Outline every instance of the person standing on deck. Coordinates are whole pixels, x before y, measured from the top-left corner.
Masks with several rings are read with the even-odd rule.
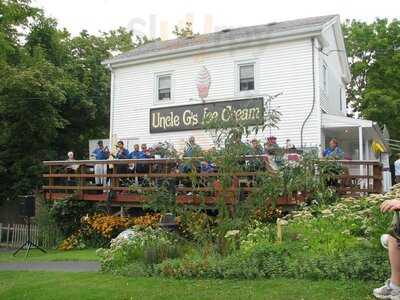
[[[332,139],[331,139],[329,143],[329,147],[325,149],[323,153],[323,157],[328,158],[338,159],[342,159],[344,158],[344,154],[343,150],[339,147],[337,140],[334,138]]]
[[[146,156],[144,152],[140,150],[140,148],[139,144],[135,144],[134,146],[134,150],[130,153],[130,158],[133,159],[146,159]],[[135,173],[145,173],[146,168],[144,167],[147,166],[143,163],[135,163],[134,169]],[[143,177],[139,177],[138,179],[140,185],[143,181]]]
[[[96,160],[107,160],[109,157],[110,153],[108,147],[104,147],[103,142],[104,141],[99,140],[97,144],[98,146],[92,153]],[[107,164],[95,164],[94,171],[95,175],[103,175],[107,174]],[[95,181],[96,185],[100,186],[105,184],[108,180],[104,177],[95,177]]]
[[[397,159],[394,163],[395,173],[395,181],[396,183],[400,183],[400,153],[397,154]]]
[[[144,143],[141,145],[141,149],[144,154],[145,158],[151,158],[151,153],[149,149],[148,149],[146,144]]]
[[[200,146],[196,144],[194,136],[190,136],[188,141],[184,150],[183,157],[189,158],[202,156],[201,155],[201,148]],[[192,162],[186,163],[184,161],[183,166],[183,172],[186,173],[190,172],[192,169]],[[201,166],[199,164],[195,163],[195,167],[198,168]]]
[[[129,151],[124,146],[124,142],[122,141],[118,141],[116,146],[117,148],[117,153],[115,156],[116,159],[129,159],[130,157]],[[117,173],[123,174],[128,173],[128,164],[116,164],[117,169]]]
[[[131,159],[143,159],[145,158],[145,154],[144,152],[140,150],[139,145],[140,144],[135,144],[134,146],[134,150],[129,154],[131,155],[129,155]]]

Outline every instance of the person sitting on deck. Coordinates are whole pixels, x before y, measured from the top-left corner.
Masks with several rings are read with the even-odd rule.
[[[76,172],[79,168],[79,164],[72,163],[65,166],[66,172],[66,173],[71,174],[75,174]],[[73,162],[74,160],[75,162],[74,153],[75,152],[70,151],[67,154],[67,161]],[[67,180],[67,185],[75,185],[75,179],[68,177]]]
[[[344,153],[341,148],[340,148],[336,139],[334,138],[332,139],[331,139],[329,143],[329,147],[325,149],[323,153],[323,157],[328,158],[339,159],[343,159],[344,157]]]
[[[109,157],[110,153],[108,147],[104,147],[103,142],[104,141],[99,140],[97,144],[98,146],[92,153],[96,160],[107,160]],[[107,164],[95,164],[94,171],[95,175],[102,175],[107,174]],[[106,181],[107,181],[105,177],[95,177],[95,181],[96,185],[100,185],[100,186],[106,183]]]

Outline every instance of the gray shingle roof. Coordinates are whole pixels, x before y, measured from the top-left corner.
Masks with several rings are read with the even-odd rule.
[[[303,30],[319,28],[337,16],[338,15],[328,15],[326,16],[312,17],[281,22],[277,22],[261,25],[236,28],[200,35],[190,38],[181,38],[162,41],[159,40],[145,44],[127,52],[118,55],[104,62],[105,63],[112,63],[122,61],[139,59],[144,56],[146,57],[167,54],[178,50],[183,51],[191,49],[197,46],[207,47],[209,45],[220,45],[238,40],[255,40],[265,38],[271,35],[283,33],[298,32]]]

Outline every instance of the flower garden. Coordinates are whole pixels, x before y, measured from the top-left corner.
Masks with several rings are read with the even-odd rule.
[[[373,195],[357,198],[329,199],[325,202],[315,200],[301,206],[290,212],[286,212],[272,208],[263,212],[259,209],[255,209],[248,215],[238,215],[233,217],[228,214],[205,213],[202,209],[185,208],[176,213],[176,227],[172,230],[160,226],[161,213],[149,212],[141,216],[133,217],[114,216],[103,213],[90,214],[87,207],[80,207],[82,214],[80,221],[61,244],[60,249],[65,250],[95,247],[100,258],[102,271],[116,275],[131,276],[157,276],[175,278],[217,278],[224,279],[287,278],[319,280],[324,279],[354,279],[372,281],[381,281],[387,278],[389,270],[386,251],[380,244],[379,236],[387,231],[393,217],[380,213],[379,206],[382,201],[398,197],[400,193],[400,186],[395,186],[393,190],[385,195]],[[58,203],[64,210],[61,214],[67,218],[65,207],[80,205],[76,201],[72,203]],[[54,216],[58,213],[55,205],[50,211]],[[70,207],[66,210],[76,211]]]
[[[140,215],[122,217],[109,214],[92,203],[70,199],[49,204],[48,216],[65,237],[60,246],[61,250],[96,248],[101,262],[101,271],[115,275],[179,278],[229,279],[282,278],[314,280],[349,280],[382,281],[387,278],[389,270],[386,250],[380,245],[380,236],[388,230],[392,217],[379,211],[380,202],[400,196],[400,186],[395,186],[391,192],[384,195],[375,194],[356,198],[339,198],[335,191],[335,177],[343,171],[335,160],[319,160],[317,153],[304,152],[300,160],[294,162],[281,160],[278,170],[272,174],[267,170],[262,170],[248,180],[256,190],[243,201],[239,201],[233,209],[224,201],[224,195],[230,191],[233,179],[231,174],[258,166],[243,164],[242,158],[247,148],[237,140],[251,133],[249,127],[239,122],[222,127],[210,126],[217,146],[222,140],[226,146],[220,150],[201,154],[218,165],[221,201],[214,207],[181,205],[176,202],[176,193],[170,189],[168,179],[156,182],[151,190],[146,192],[149,201],[143,205]],[[279,197],[292,195],[301,192],[307,194],[306,203],[293,209],[275,206]],[[192,186],[205,184],[196,180],[196,168],[192,168],[193,180],[188,183]],[[174,226],[162,226],[164,216],[172,217]],[[129,192],[136,193],[142,192],[140,187],[132,185]],[[188,162],[193,166],[201,163],[194,158]]]

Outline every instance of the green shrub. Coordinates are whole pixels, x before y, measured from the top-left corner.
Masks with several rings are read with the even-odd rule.
[[[368,198],[342,200],[330,205],[320,205],[302,208],[291,215],[288,226],[284,230],[284,239],[282,245],[275,242],[276,228],[274,224],[265,224],[255,221],[251,223],[241,231],[240,249],[227,256],[191,257],[175,260],[165,260],[155,268],[157,273],[166,276],[180,278],[190,277],[195,278],[238,278],[242,279],[261,278],[272,278],[277,277],[320,280],[324,279],[363,280],[381,281],[387,278],[389,271],[387,251],[382,248],[379,242],[379,238],[386,230],[391,220],[391,215],[382,215],[379,210],[380,198],[372,196]]]
[[[154,265],[160,263],[164,260],[170,258],[176,258],[181,256],[182,248],[175,235],[159,228],[142,228],[134,227],[129,236],[120,236],[112,240],[109,249],[99,249],[98,254],[101,259],[101,267],[102,271],[117,274],[124,274],[132,272],[132,266],[141,270],[140,274],[149,272]]]

